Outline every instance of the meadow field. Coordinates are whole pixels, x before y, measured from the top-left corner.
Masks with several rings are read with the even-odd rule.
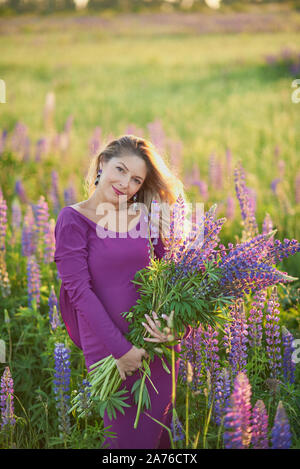
[[[295,11],[262,12],[258,9],[251,13],[196,15],[162,14],[106,16],[68,16],[0,18],[0,78],[5,82],[6,102],[0,104],[0,234],[1,246],[0,337],[5,345],[5,359],[1,361],[2,389],[1,406],[3,423],[8,399],[14,408],[0,432],[0,448],[99,448],[104,436],[103,421],[94,409],[86,419],[80,419],[76,413],[66,414],[69,398],[81,385],[86,376],[84,357],[71,341],[57,314],[60,282],[53,258],[55,220],[62,207],[86,199],[84,179],[91,157],[111,139],[129,133],[144,137],[153,142],[177,175],[182,179],[190,202],[204,202],[206,211],[216,202],[218,216],[228,218],[219,236],[223,244],[239,242],[244,228],[240,202],[235,187],[235,169],[241,164],[245,172],[246,193],[261,234],[267,225],[277,230],[275,238],[300,241],[300,93],[297,89],[300,85],[300,13]],[[291,362],[292,340],[300,338],[299,303],[299,279],[274,289],[266,289],[266,297],[249,297],[245,300],[246,316],[238,319],[241,346],[238,365],[234,368],[226,331],[197,331],[197,358],[191,383],[183,366],[177,388],[177,410],[181,423],[179,435],[174,431],[174,446],[180,448],[229,448],[231,439],[222,435],[226,429],[225,401],[239,385],[252,390],[251,405],[259,415],[268,415],[264,444],[276,448],[275,433],[282,424],[287,436],[282,438],[282,447],[300,448],[300,366]],[[300,278],[300,252],[277,263],[278,270]],[[250,340],[253,309],[261,312],[262,342],[254,347]],[[54,383],[54,375],[65,383],[64,400],[61,405]],[[59,362],[57,344],[66,346],[64,370]],[[250,382],[236,381],[234,372],[244,371]],[[212,354],[210,363],[206,363],[202,354],[210,348]],[[280,363],[278,375],[271,374],[274,360]],[[281,349],[279,359],[268,348],[273,346]],[[243,441],[243,446],[257,448],[253,442]],[[223,388],[212,398],[209,391]],[[274,326],[273,340],[267,333]],[[13,392],[4,391],[13,385]],[[186,344],[189,351],[195,345]]]

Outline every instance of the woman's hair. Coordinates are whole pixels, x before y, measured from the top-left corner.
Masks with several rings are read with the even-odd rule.
[[[142,186],[137,193],[136,202],[144,204],[151,215],[151,203],[154,199],[159,203],[160,211],[160,216],[159,233],[163,242],[169,236],[171,211],[180,193],[185,207],[185,213],[187,213],[187,202],[183,184],[171,171],[152,143],[145,139],[132,135],[123,135],[120,138],[113,140],[104,147],[97,156],[93,158],[88,170],[85,180],[85,189],[89,197],[92,195],[96,188],[95,181],[97,173],[100,168],[100,161],[107,162],[113,158],[131,155],[135,155],[143,159],[147,168],[147,174]],[[187,220],[183,231],[188,232],[189,226]],[[155,226],[155,218],[153,223]]]

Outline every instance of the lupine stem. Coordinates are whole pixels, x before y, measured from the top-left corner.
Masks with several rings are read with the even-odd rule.
[[[189,397],[189,386],[187,382],[186,397],[186,447],[188,447],[189,437],[189,432],[188,419],[188,415]]]
[[[136,417],[134,424],[134,428],[136,429],[138,424],[139,419],[141,410],[142,400],[143,393],[145,381],[147,374],[145,371],[141,381],[139,396],[137,412]]]

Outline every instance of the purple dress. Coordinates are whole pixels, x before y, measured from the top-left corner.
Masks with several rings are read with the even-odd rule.
[[[121,316],[122,312],[129,311],[139,297],[138,286],[132,283],[136,272],[149,264],[147,229],[147,220],[143,211],[135,228],[125,233],[114,232],[100,226],[72,207],[64,207],[59,213],[55,228],[56,245],[54,258],[61,281],[59,304],[61,314],[70,338],[83,352],[88,372],[90,365],[109,355],[117,359],[129,351],[133,345],[123,336],[128,332],[128,322]],[[132,407],[124,408],[125,416],[117,411],[117,419],[109,420],[106,411],[104,417],[104,427],[110,427],[109,432],[115,432],[116,438],[106,438],[103,446],[112,449],[143,449],[170,448],[169,436],[166,430],[143,413],[141,413],[137,429],[133,428],[137,407],[130,392],[133,383],[141,377],[138,369],[132,376],[128,376],[121,386],[127,388],[129,399],[125,401]],[[146,412],[170,428],[171,417],[172,374],[168,374],[163,368],[160,358],[156,357],[154,361],[150,363],[151,379],[160,393],[157,394],[148,380],[147,386],[151,401],[151,408]],[[156,256],[160,259],[165,251],[160,237],[154,247]],[[177,380],[180,359],[177,359],[175,368]],[[180,343],[174,349],[180,352]],[[184,337],[189,336],[189,329]]]

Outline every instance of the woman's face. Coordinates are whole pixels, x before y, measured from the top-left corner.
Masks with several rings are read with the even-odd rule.
[[[132,198],[139,190],[142,186],[145,180],[147,172],[146,164],[143,159],[135,155],[127,155],[129,156],[114,157],[107,162],[100,163],[100,168],[103,170],[96,190],[101,192],[101,198],[103,202],[108,202],[114,204],[116,207]],[[123,193],[119,196],[115,191],[114,188]]]

